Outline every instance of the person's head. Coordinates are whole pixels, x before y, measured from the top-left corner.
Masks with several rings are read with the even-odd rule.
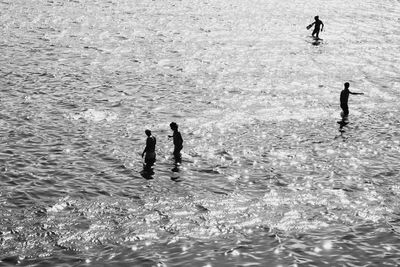
[[[149,138],[151,135],[151,131],[148,129],[147,130],[146,128],[145,133]]]
[[[314,18],[316,21],[319,20],[319,16],[315,16]]]
[[[344,85],[345,89],[348,89],[350,84],[348,83],[350,82],[345,82]]]
[[[177,123],[173,122],[170,123],[170,128],[174,131],[178,129],[178,127]]]

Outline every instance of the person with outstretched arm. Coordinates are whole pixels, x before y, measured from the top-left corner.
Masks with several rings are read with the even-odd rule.
[[[342,114],[341,112],[342,118],[346,118],[349,114],[348,102],[349,96],[350,94],[357,95],[362,95],[365,93],[360,93],[352,92],[349,90],[349,86],[350,86],[349,82],[345,82],[347,83],[344,83],[344,88],[341,92],[340,97],[340,106],[342,110]]]

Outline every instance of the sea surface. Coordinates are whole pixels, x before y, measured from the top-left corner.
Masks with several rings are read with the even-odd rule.
[[[0,266],[188,266],[197,267],[234,266],[400,266],[400,40],[400,2],[395,0],[40,0],[0,0]],[[144,129],[151,129],[157,140],[157,161],[152,172],[142,172],[142,153],[145,143]],[[176,121],[184,139],[183,163],[176,167],[172,155],[173,146],[169,124]],[[339,95],[344,82],[350,82],[350,90],[366,94],[350,96],[348,124],[340,123]],[[317,14],[325,25],[319,41],[313,40],[306,28]]]

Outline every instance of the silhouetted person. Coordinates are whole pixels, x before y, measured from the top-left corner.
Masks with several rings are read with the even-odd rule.
[[[342,118],[346,118],[349,114],[349,110],[348,105],[349,94],[358,95],[362,95],[365,93],[359,93],[351,92],[349,89],[349,83],[347,82],[345,83],[344,84],[344,88],[341,92],[340,97],[340,106],[342,110]]]
[[[153,135],[152,137],[151,131],[147,129],[146,131],[145,129],[145,134],[147,135],[146,144],[146,146],[142,154],[142,159],[144,156],[145,165],[144,163],[144,168],[145,170],[149,170],[154,164],[156,160],[155,145],[156,147],[156,139]]]
[[[315,20],[316,21],[306,27],[308,28],[306,29],[310,29],[314,24],[314,29],[312,33],[312,36],[318,39],[319,39],[319,34],[320,30],[322,33],[324,26],[323,22],[319,19],[319,16],[315,16],[314,18]]]
[[[170,125],[171,130],[172,128],[173,133],[172,137],[171,135],[167,136],[173,138],[174,149],[173,153],[175,160],[176,163],[181,163],[181,151],[183,147],[183,140],[181,135],[179,131],[178,130],[178,126],[175,122],[171,122]]]

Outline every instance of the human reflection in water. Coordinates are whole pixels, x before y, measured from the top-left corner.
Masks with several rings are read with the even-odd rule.
[[[172,171],[171,180],[172,180],[176,182],[179,182],[180,180],[180,170],[179,165],[175,163],[174,169],[173,167],[171,170]]]
[[[177,123],[173,122],[171,122],[170,125],[171,130],[173,131],[173,135],[170,135],[167,137],[172,138],[173,138],[174,149],[173,153],[175,162],[177,165],[181,163],[182,160],[181,155],[181,151],[183,147],[183,140],[181,134],[178,130],[178,126]]]
[[[344,117],[343,119],[342,117],[342,120],[336,122],[339,124],[339,130],[340,134],[339,135],[335,137],[335,139],[339,138],[339,137],[343,139],[343,141],[346,141],[347,139],[348,138],[344,135],[346,131],[345,128],[349,123],[348,119],[346,118],[348,117]]]
[[[321,39],[315,39],[311,44],[315,46],[319,46],[321,44],[321,40],[320,42]]]
[[[342,118],[342,120],[337,122],[339,124],[339,128],[340,136],[343,137],[343,133],[345,132],[344,127],[349,123],[347,119],[348,118]]]
[[[150,130],[146,129],[145,134],[147,135],[146,144],[145,148],[142,154],[142,158],[144,157],[143,169],[141,173],[144,178],[149,179],[153,179],[152,175],[154,174],[153,166],[156,160],[155,145],[156,147],[156,139],[152,134]]]
[[[148,180],[154,179],[153,174],[154,176],[154,172],[153,168],[146,169],[145,166],[142,171],[140,173],[142,177]]]

